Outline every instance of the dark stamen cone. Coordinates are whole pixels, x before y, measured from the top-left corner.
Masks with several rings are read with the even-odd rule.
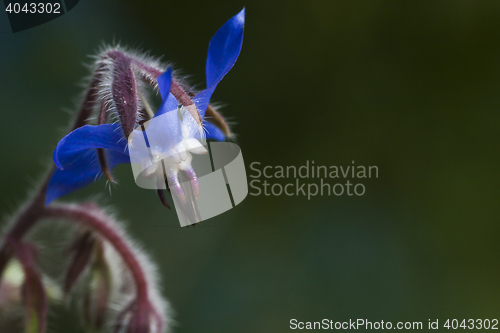
[[[163,189],[159,189],[157,190],[160,200],[165,207],[171,210],[171,208],[167,201],[166,202],[166,197],[165,197]]]

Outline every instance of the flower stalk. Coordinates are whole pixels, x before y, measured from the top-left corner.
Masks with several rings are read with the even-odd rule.
[[[64,282],[64,295],[68,295],[85,271],[96,271],[95,288],[87,288],[88,293],[84,302],[95,309],[86,308],[84,316],[92,329],[100,329],[105,321],[105,309],[110,298],[112,266],[104,251],[104,247],[111,246],[129,272],[133,285],[133,296],[124,303],[114,319],[114,332],[141,333],[162,332],[167,328],[168,319],[152,273],[144,265],[145,258],[135,249],[128,237],[111,216],[94,203],[68,204],[53,203],[53,201],[90,183],[102,176],[114,183],[111,171],[114,166],[131,161],[128,146],[129,135],[141,124],[156,117],[166,115],[173,126],[158,126],[151,137],[167,137],[175,147],[164,147],[165,141],[155,146],[157,156],[174,151],[183,161],[173,158],[167,169],[153,168],[152,172],[159,172],[175,182],[172,190],[182,194],[182,189],[177,186],[181,175],[194,181],[192,196],[198,196],[197,179],[191,164],[191,153],[203,153],[198,137],[222,141],[231,135],[228,124],[209,102],[215,88],[232,67],[239,55],[243,39],[244,13],[243,9],[219,29],[210,42],[206,65],[206,89],[195,94],[190,88],[172,75],[172,70],[151,57],[115,48],[105,50],[96,58],[91,79],[69,134],[58,143],[53,156],[54,165],[50,167],[44,179],[31,197],[13,218],[0,246],[0,284],[7,265],[14,257],[19,261],[24,275],[23,298],[26,311],[26,333],[44,333],[46,328],[47,297],[42,275],[38,270],[36,248],[22,239],[41,221],[54,219],[68,222],[84,229],[71,247],[71,258]],[[161,94],[163,102],[155,114],[146,98],[145,86],[149,86]],[[161,189],[158,194],[163,204],[170,208]],[[182,116],[169,112],[175,109],[183,110]],[[184,123],[183,118],[193,118]]]
[[[36,268],[36,260],[27,249],[22,240],[37,223],[45,219],[56,219],[78,224],[96,233],[112,245],[130,271],[134,284],[135,294],[133,307],[126,307],[129,311],[152,313],[156,327],[164,328],[166,320],[160,310],[153,307],[149,294],[151,290],[155,290],[154,286],[150,286],[145,271],[131,245],[124,233],[118,229],[116,223],[101,209],[93,203],[74,205],[55,204],[46,206],[46,192],[53,174],[56,169],[53,165],[47,173],[44,180],[29,201],[23,206],[15,217],[0,246],[0,279],[8,263],[14,255],[22,265],[25,277],[24,298],[26,309],[26,326],[27,332],[44,332],[46,327],[47,303],[44,288],[39,274]],[[85,125],[93,112],[97,101],[98,87],[101,75],[98,70],[103,67],[99,65],[86,93],[81,107],[74,122],[73,129],[79,128]],[[144,333],[150,332],[151,324],[149,320],[142,322],[139,332]],[[105,112],[100,112],[99,121],[105,121],[106,116]],[[66,286],[65,291],[69,292],[72,282]],[[117,322],[115,326],[124,324]],[[79,253],[81,257],[86,253]],[[84,269],[80,266],[79,271]],[[101,110],[105,109],[102,105]]]
[[[35,259],[27,246],[19,240],[37,221],[44,219],[55,219],[62,220],[77,224],[96,233],[113,247],[119,255],[131,274],[134,283],[135,295],[134,300],[123,311],[132,313],[130,317],[140,321],[132,323],[137,328],[136,332],[146,333],[150,331],[151,327],[164,327],[166,320],[158,309],[153,305],[150,292],[156,288],[151,285],[146,273],[126,236],[118,229],[114,220],[95,204],[91,203],[84,204],[54,204],[46,207],[42,206],[37,212],[36,218],[32,219],[25,218],[32,214],[21,214],[23,218],[16,221],[21,224],[16,224],[7,235],[0,251],[5,266],[11,256],[15,255],[22,265],[25,276],[25,302],[27,310],[27,327],[32,327],[34,318],[37,326],[37,332],[44,332],[46,320],[47,307],[45,294],[41,279],[35,267]],[[70,286],[66,285],[65,291],[69,292]],[[122,322],[118,322],[114,325],[123,326]],[[34,204],[28,207],[36,207]]]

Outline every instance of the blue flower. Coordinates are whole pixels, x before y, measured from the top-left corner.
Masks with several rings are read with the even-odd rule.
[[[124,135],[120,123],[112,124],[86,125],[76,129],[63,138],[58,144],[53,155],[54,162],[57,167],[51,179],[46,192],[46,205],[58,198],[83,187],[89,184],[103,176],[97,149],[102,149],[106,162],[106,167],[110,169],[121,163],[130,163],[130,159],[127,140]],[[239,55],[242,44],[245,11],[243,10],[228,21],[217,31],[210,41],[206,65],[206,89],[200,92],[192,98],[197,111],[203,122],[206,138],[220,141],[225,140],[225,136],[221,130],[214,125],[205,121],[204,117],[211,97],[217,85],[233,66]],[[166,72],[157,78],[158,87],[163,101],[154,118],[177,109],[179,103],[170,91],[172,80],[172,71],[170,67]],[[168,131],[171,127],[167,126],[164,130]]]

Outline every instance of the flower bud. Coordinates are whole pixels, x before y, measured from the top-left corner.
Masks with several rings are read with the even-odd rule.
[[[111,284],[111,277],[110,268],[106,260],[104,252],[104,245],[102,241],[97,238],[94,248],[95,255],[90,272],[89,279],[85,285],[83,307],[83,316],[85,324],[90,331],[99,331],[105,323],[108,310],[108,304],[110,296]]]
[[[132,132],[136,125],[138,107],[137,84],[131,65],[131,59],[127,57],[121,52],[116,52],[112,54],[115,56],[115,67],[112,85],[112,94],[114,105],[118,114],[123,132],[126,138]]]
[[[86,231],[75,239],[71,245],[69,249],[73,254],[70,264],[66,272],[64,283],[64,293],[65,299],[79,278],[82,273],[89,264],[94,247],[95,241],[94,237],[90,231]]]
[[[40,275],[35,266],[35,260],[36,254],[34,246],[30,244],[21,242],[14,240],[10,240],[9,244],[12,248],[15,255],[21,264],[24,275],[24,280],[22,288],[22,296],[25,308],[25,333],[44,333],[46,328],[47,306],[47,298],[44,286]]]
[[[2,276],[2,280],[0,286],[0,312],[8,310],[21,301],[21,288],[24,278],[23,270],[21,266],[17,260],[11,260],[6,267]]]

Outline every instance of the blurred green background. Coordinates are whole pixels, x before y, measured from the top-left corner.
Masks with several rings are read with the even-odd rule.
[[[77,85],[89,74],[85,66],[101,44],[119,40],[124,45],[141,48],[172,62],[202,88],[208,40],[225,21],[246,6],[245,38],[239,60],[215,92],[213,100],[224,102],[223,114],[235,122],[234,128],[247,166],[256,160],[264,165],[302,165],[314,159],[316,165],[378,165],[380,178],[365,181],[366,193],[361,197],[324,197],[250,196],[237,207],[194,228],[180,228],[175,212],[164,209],[154,192],[137,188],[127,164],[116,169],[120,183],[109,196],[104,180],[63,199],[67,201],[86,199],[97,193],[128,223],[128,231],[158,263],[164,295],[171,302],[177,324],[173,332],[288,332],[290,318],[302,321],[365,319],[373,321],[418,321],[499,317],[500,288],[500,176],[500,1],[202,1],[113,1],[81,0],[77,7],[59,19],[20,33],[11,34],[6,17],[1,14],[0,57],[0,86],[2,145],[0,212],[13,213],[45,169],[57,142],[64,134],[82,89]],[[75,315],[61,308],[52,311],[51,329],[65,333],[73,327]]]

